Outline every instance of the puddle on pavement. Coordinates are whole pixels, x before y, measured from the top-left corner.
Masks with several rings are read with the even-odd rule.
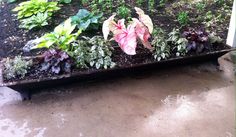
[[[234,112],[234,107],[228,105],[235,103],[234,93],[230,94],[228,93],[235,88],[233,87],[229,88],[213,89],[209,91],[203,92],[199,94],[194,93],[190,95],[179,95],[181,94],[173,95],[168,95],[165,99],[161,100],[162,106],[159,108],[144,121],[143,130],[144,132],[156,134],[165,136],[167,135],[172,136],[178,134],[176,137],[180,134],[185,133],[184,137],[189,132],[186,132],[186,127],[194,127],[194,125],[202,125],[202,127],[196,127],[199,128],[204,128],[205,125],[207,131],[207,126],[216,123],[224,125],[220,119],[221,116],[225,116],[223,118],[228,119],[225,115],[229,115],[233,116]],[[232,127],[230,132],[227,130],[222,131],[220,137],[233,137],[234,126]],[[230,120],[226,120],[224,123],[230,123]],[[192,136],[191,134],[186,136]],[[217,132],[216,136],[219,133]]]

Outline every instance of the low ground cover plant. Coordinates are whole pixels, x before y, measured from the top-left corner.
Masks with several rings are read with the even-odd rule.
[[[11,59],[12,58],[7,58],[4,64],[4,68],[3,72],[4,76],[6,79],[10,79],[19,77],[20,78],[24,78],[25,76],[28,72],[28,71],[33,64],[32,60],[26,60],[21,57],[23,56],[16,56],[15,58]]]

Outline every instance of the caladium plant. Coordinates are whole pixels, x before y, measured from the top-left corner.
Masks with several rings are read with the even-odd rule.
[[[147,15],[146,15],[142,9],[135,7],[136,12],[139,16],[139,19],[133,17],[131,23],[126,26],[125,23],[125,19],[121,19],[117,21],[119,22],[115,22],[114,19],[116,15],[115,14],[110,17],[105,21],[104,21],[102,30],[103,32],[104,39],[107,40],[108,38],[109,33],[112,32],[114,36],[113,36],[112,40],[113,39],[117,42],[120,47],[126,54],[130,55],[134,55],[136,54],[137,40],[138,39],[141,41],[144,46],[145,47],[151,50],[153,50],[152,46],[151,45],[148,40],[150,37],[153,30],[153,24],[151,18]]]

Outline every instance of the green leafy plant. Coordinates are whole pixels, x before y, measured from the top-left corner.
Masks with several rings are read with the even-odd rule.
[[[36,15],[41,12],[42,13],[47,12],[50,17],[53,13],[54,12],[60,9],[57,4],[59,3],[55,2],[49,2],[46,0],[31,0],[29,1],[21,2],[17,7],[12,10],[19,13],[17,14],[18,18],[19,19],[30,17],[34,15]]]
[[[13,59],[7,58],[4,64],[4,67],[3,74],[6,79],[18,78],[17,77],[21,78],[25,77],[25,76],[32,65],[32,60],[26,60],[21,57],[21,56],[17,56]]]
[[[94,13],[98,13],[100,10],[99,11],[99,6],[97,2],[94,0],[90,3],[92,4],[89,6],[92,12],[93,11]]]
[[[183,11],[179,13],[177,17],[178,22],[183,26],[187,25],[189,21],[189,19],[188,12]]]
[[[121,17],[126,19],[131,16],[131,10],[127,7],[128,6],[122,5],[118,7],[117,10],[117,14]]]
[[[182,38],[180,33],[179,30],[174,28],[168,35],[169,37],[167,41],[169,41],[167,42],[173,46],[171,47],[173,52],[175,52],[176,56],[184,56],[187,52],[187,48],[188,40],[186,38]]]
[[[209,11],[206,13],[205,20],[207,21],[211,21],[214,17],[213,13],[211,12],[213,11]]]
[[[206,27],[209,27],[213,25],[214,24],[216,24],[216,22],[219,22],[218,16],[217,18],[216,15],[213,14],[212,11],[208,11],[206,14],[206,16],[204,16],[204,23]]]
[[[102,16],[103,14],[101,13],[97,15],[94,15],[94,13],[92,13],[85,9],[80,9],[76,15],[71,17],[72,19],[73,24],[76,24],[79,29],[85,30],[90,27],[94,29],[94,28],[96,29],[98,28],[99,20]]]
[[[39,13],[36,15],[34,15],[28,18],[22,19],[21,22],[20,26],[18,27],[23,28],[30,30],[36,27],[42,27],[48,25],[48,21],[47,23],[49,17],[47,13]]]
[[[88,66],[93,67],[95,67],[96,69],[105,68],[103,69],[112,68],[116,65],[115,64],[112,60],[111,55],[112,57],[112,52],[113,48],[111,46],[110,42],[104,40],[103,37],[99,36],[95,36],[91,38],[87,37],[83,37],[83,40],[78,40],[73,46],[74,51],[69,52],[70,55],[75,58],[77,65],[77,67],[82,68],[87,68]]]
[[[211,44],[216,43],[222,43],[223,41],[223,39],[215,34],[216,33],[211,33],[208,35],[209,39],[209,40]]]
[[[148,2],[148,6],[150,11],[154,11],[155,7],[155,0],[149,0]]]
[[[48,21],[51,17],[53,13],[60,9],[57,2],[49,2],[46,0],[31,0],[29,1],[21,2],[17,7],[12,10],[19,13],[17,13],[17,18],[19,19],[22,24],[21,23],[21,28],[23,25],[23,28],[31,29],[35,27],[39,27],[44,26],[46,25]],[[36,21],[36,19],[39,19],[39,21]]]
[[[144,0],[136,0],[136,3],[140,8],[144,2]]]
[[[86,6],[89,2],[89,0],[81,0],[81,4],[84,6]]]
[[[225,0],[214,0],[215,3],[219,5],[223,5],[225,2]]]
[[[99,9],[103,12],[107,12],[110,13],[112,9],[113,1],[114,0],[98,0],[98,4],[101,8]],[[120,3],[124,2],[122,1],[118,2]]]
[[[50,48],[50,47],[66,51],[70,50],[70,44],[75,41],[82,31],[81,29],[77,31],[78,32],[72,34],[76,26],[77,25],[73,25],[71,21],[71,18],[69,18],[63,23],[59,25],[55,28],[53,32],[45,34],[45,35],[40,38],[36,40],[37,45],[33,47],[31,47],[31,49],[40,48]]]
[[[159,3],[159,7],[164,7],[166,3],[166,0],[160,0]]]
[[[155,28],[153,32],[153,38],[154,36],[152,43],[151,43],[154,48],[153,55],[155,60],[156,59],[157,61],[161,61],[160,60],[168,58],[170,55],[170,46],[168,45],[166,40],[165,39],[165,32],[160,28]]]

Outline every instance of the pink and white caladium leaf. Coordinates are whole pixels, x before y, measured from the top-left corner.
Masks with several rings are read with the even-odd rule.
[[[126,27],[124,23],[125,23],[125,19],[121,19],[120,21],[119,19],[117,23],[113,23],[114,26],[110,28],[113,29],[110,31],[112,31],[114,35],[119,33],[123,33],[121,32],[125,31]]]
[[[106,20],[104,22],[102,28],[103,35],[105,40],[107,40],[108,36],[110,32],[110,31],[114,29],[114,25],[115,23],[114,18],[116,15],[115,14],[113,15]]]
[[[115,41],[119,44],[120,47],[126,54],[131,55],[135,55],[136,53],[136,48],[137,44],[136,37],[137,37],[135,31],[134,26],[128,26],[126,30],[126,27],[124,23],[126,21],[123,19],[117,21],[119,22],[114,22],[114,18],[115,16],[113,15],[107,20],[103,23],[103,32],[104,38],[106,41],[111,30],[112,34],[113,33]]]
[[[133,23],[135,27],[135,31],[137,36],[140,40],[144,46],[146,48],[150,50],[153,50],[153,48],[148,40],[151,36],[147,27],[141,22],[137,19],[135,18],[131,19],[133,20]]]
[[[130,25],[127,28],[116,34],[114,36],[115,41],[119,44],[120,48],[127,54],[130,55],[134,55],[136,54],[137,38],[136,38],[137,36],[135,32],[135,30],[134,26]]]
[[[152,34],[153,30],[153,24],[151,18],[147,15],[145,14],[143,10],[137,7],[135,7],[136,12],[139,16],[139,20],[147,27],[148,27],[149,33]]]

